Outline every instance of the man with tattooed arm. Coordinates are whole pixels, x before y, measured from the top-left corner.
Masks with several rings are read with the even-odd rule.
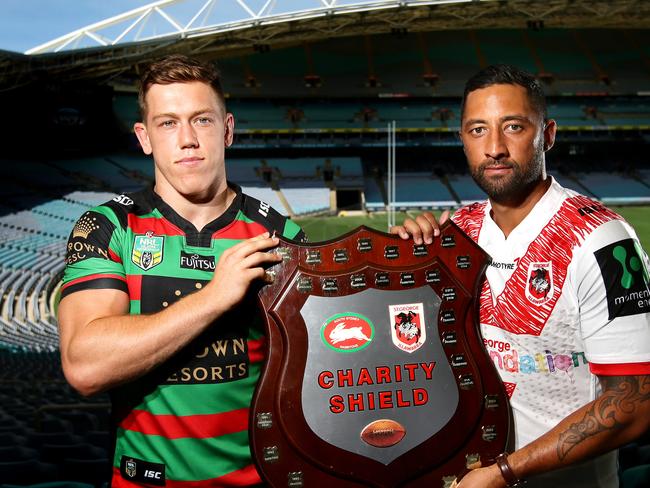
[[[499,456],[495,464],[470,471],[459,483],[460,488],[519,486],[524,479],[527,487],[618,488],[615,449],[647,433],[650,422],[650,315],[649,261],[633,229],[620,216],[596,201],[564,188],[545,172],[545,153],[555,144],[556,122],[547,118],[545,97],[537,79],[511,66],[498,65],[485,68],[467,82],[462,103],[460,136],[472,176],[488,196],[488,200],[460,208],[450,218],[492,256],[480,296],[480,326],[486,348],[504,383],[513,409],[515,428],[515,452]],[[439,225],[450,217],[445,211],[438,220],[426,212],[390,230],[405,239],[429,243],[440,234]]]

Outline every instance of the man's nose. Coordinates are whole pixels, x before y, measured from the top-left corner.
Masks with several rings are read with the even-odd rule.
[[[509,157],[508,147],[503,133],[499,130],[493,130],[489,132],[486,142],[485,153],[486,156],[495,160],[500,160]]]
[[[182,124],[181,129],[179,135],[180,140],[179,141],[181,148],[194,147],[198,147],[198,139],[195,131],[191,124]]]

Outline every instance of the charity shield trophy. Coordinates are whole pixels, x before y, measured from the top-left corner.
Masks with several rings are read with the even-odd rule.
[[[420,245],[363,226],[335,240],[306,245],[283,240],[275,251],[282,255],[283,261],[269,270],[275,281],[259,290],[259,301],[266,319],[268,355],[251,407],[250,436],[254,460],[264,480],[273,487],[447,487],[471,468],[492,464],[497,455],[507,450],[510,440],[511,413],[504,387],[481,342],[476,298],[489,257],[451,221],[441,227],[441,236],[429,245]]]

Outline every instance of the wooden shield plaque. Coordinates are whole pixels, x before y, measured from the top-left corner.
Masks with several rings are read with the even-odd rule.
[[[511,415],[504,387],[482,344],[478,326],[477,300],[480,281],[490,257],[452,222],[447,222],[432,245],[420,245],[363,226],[335,240],[312,244],[298,244],[283,240],[274,251],[283,255],[283,261],[269,270],[276,280],[259,291],[259,299],[267,320],[268,358],[252,403],[250,429],[252,453],[261,476],[273,487],[445,487],[472,466],[491,464],[508,447]]]

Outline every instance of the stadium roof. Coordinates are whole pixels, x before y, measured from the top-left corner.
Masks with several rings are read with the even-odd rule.
[[[456,29],[523,28],[531,22],[541,23],[548,28],[650,28],[650,2],[642,0],[510,0],[202,0],[160,0],[150,4],[90,25],[31,49],[22,57],[0,55],[0,88],[8,89],[28,82],[34,73],[43,72],[71,80],[83,78],[99,78],[105,80],[133,70],[138,64],[164,54],[180,52],[207,59],[257,50],[273,49],[335,37],[376,34],[391,32],[417,32]]]
[[[361,26],[364,31],[374,23],[383,24],[384,29],[391,27],[413,28],[417,30],[471,27],[478,28],[515,26],[523,27],[526,20],[539,20],[551,22],[555,26],[616,26],[633,27],[636,22],[647,25],[648,3],[636,0],[599,2],[595,1],[553,1],[441,0],[177,0],[158,0],[147,5],[87,26],[28,50],[25,54],[40,54],[93,47],[108,48],[134,43],[174,41],[199,38],[214,41],[236,31],[249,41],[266,42],[287,33],[287,24],[310,24],[321,36],[336,35],[342,30],[347,33],[362,19]],[[295,33],[299,38],[307,34],[308,29],[300,29]]]

